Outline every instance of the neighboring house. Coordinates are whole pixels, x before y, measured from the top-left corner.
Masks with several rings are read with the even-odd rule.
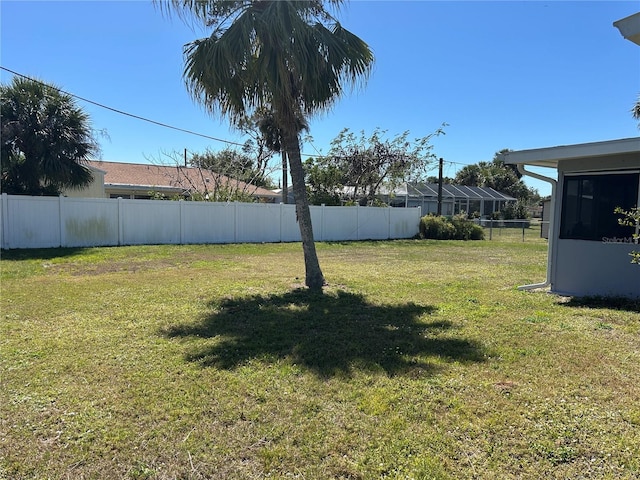
[[[293,204],[295,203],[295,198],[293,194],[293,187],[289,185],[286,192],[281,188],[274,189],[273,192],[277,195],[279,200],[278,201],[282,203]],[[283,196],[283,192],[285,194],[286,198],[286,200]]]
[[[514,197],[499,192],[491,188],[483,187],[476,187],[442,184],[442,215],[448,216],[464,212],[468,214],[476,214],[485,219],[495,212],[502,210],[507,203],[517,201]],[[420,207],[423,216],[431,213],[435,214],[438,210],[438,184],[422,183],[404,183],[391,192],[383,192],[382,199],[391,206],[412,207]]]
[[[549,223],[549,245],[547,279],[544,283],[520,287],[524,289],[550,287],[552,292],[570,296],[617,296],[640,298],[640,266],[631,263],[630,252],[640,248],[632,241],[633,228],[619,225],[614,209],[620,207],[628,210],[640,204],[640,137],[617,140],[510,152],[504,154],[504,162],[517,165],[522,173],[552,183],[552,195]],[[554,168],[557,172],[557,179],[524,170],[526,166]]]
[[[204,169],[180,166],[165,166],[149,164],[137,164],[101,161],[91,161],[87,163],[94,174],[94,182],[87,188],[80,190],[71,190],[65,191],[65,195],[74,197],[149,199],[159,195],[168,198],[176,196],[188,198],[196,192],[205,196],[223,187],[251,195],[258,201],[266,203],[273,203],[279,200],[279,195],[272,191],[216,174]]]

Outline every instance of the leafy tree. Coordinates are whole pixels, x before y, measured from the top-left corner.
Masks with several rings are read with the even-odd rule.
[[[640,128],[640,97],[639,97],[634,105],[632,109],[632,116],[639,122],[638,124],[638,128]]]
[[[539,199],[535,190],[527,187],[521,179],[521,174],[517,171],[517,167],[505,164],[501,157],[502,154],[509,151],[507,148],[496,153],[492,162],[481,162],[463,167],[457,174],[454,180],[455,184],[461,185],[492,188],[498,191],[509,195],[521,201],[527,202],[535,197]]]
[[[257,186],[267,188],[274,188],[273,181],[270,179],[266,170],[266,163],[261,164],[253,160],[252,156],[243,151],[239,152],[231,148],[227,148],[217,152],[209,151],[199,154],[193,154],[190,162],[191,166],[207,170],[218,175],[224,175],[233,179],[248,183]]]
[[[431,175],[426,178],[426,183],[437,184],[439,181],[439,177]],[[455,180],[455,179],[450,177],[444,176],[442,180],[443,180],[443,184],[448,184],[446,185],[453,184]]]
[[[488,187],[511,196],[518,200],[515,204],[505,206],[500,215],[503,219],[527,218],[528,212],[528,206],[540,202],[540,196],[536,189],[527,187],[521,178],[522,176],[515,165],[505,164],[501,155],[511,150],[503,149],[495,154],[491,162],[482,161],[476,164],[467,165],[458,172],[453,183],[460,185],[483,187]]]
[[[193,154],[189,161],[186,156],[186,149],[183,155],[176,152],[168,153],[161,153],[161,157],[147,157],[148,162],[161,167],[160,172],[168,180],[170,185],[182,190],[179,194],[167,195],[160,191],[151,190],[149,193],[154,200],[179,200],[225,202],[235,201],[240,202],[254,202],[258,199],[253,195],[257,187],[272,188],[271,179],[265,175],[263,182],[261,173],[257,172],[253,157],[245,152],[246,148],[239,152],[233,149],[229,148],[218,152],[207,151],[201,154]],[[262,181],[263,185],[257,185]]]
[[[81,188],[90,184],[93,178],[90,169],[83,164],[98,152],[98,147],[94,138],[88,115],[77,106],[73,98],[55,87],[36,80],[14,77],[10,84],[0,86],[1,146],[1,188],[3,192],[11,194],[42,195],[58,195],[66,188]]]
[[[417,181],[424,178],[434,156],[431,152],[432,146],[429,142],[433,137],[444,133],[442,128],[427,136],[410,140],[408,131],[389,139],[385,137],[387,132],[378,128],[368,137],[363,130],[358,136],[345,127],[332,142],[329,156],[307,161],[308,182],[314,195],[327,196],[336,196],[345,186],[349,189],[348,199],[363,204],[374,204],[382,186],[392,190],[402,182],[409,180]]]
[[[344,173],[338,166],[325,164],[321,161],[315,161],[309,158],[305,163],[306,179],[310,204],[319,205],[323,204],[327,205],[338,206],[342,203],[341,191],[344,184]]]
[[[299,125],[312,115],[328,109],[344,91],[344,85],[355,83],[367,77],[373,62],[373,55],[366,43],[342,27],[325,7],[325,3],[337,7],[343,2],[339,0],[278,1],[242,0],[227,1],[171,0],[161,4],[185,19],[192,19],[213,30],[210,36],[193,41],[185,46],[186,62],[184,76],[191,95],[210,110],[228,116],[233,124],[239,125],[243,119],[262,109],[272,112],[281,134],[282,145],[288,157],[305,260],[306,284],[310,289],[321,289],[324,282],[315,247],[300,150]]]
[[[478,164],[467,165],[457,172],[453,182],[454,184],[470,186],[483,186],[485,179],[483,172],[487,165],[487,162],[481,162]]]

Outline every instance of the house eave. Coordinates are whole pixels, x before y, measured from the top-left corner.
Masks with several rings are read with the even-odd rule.
[[[539,167],[557,168],[559,161],[575,159],[582,159],[634,153],[640,152],[640,137],[633,137],[624,139],[569,145],[542,148],[509,152],[503,154],[504,161],[509,164],[524,165]]]
[[[613,24],[620,32],[623,37],[628,40],[640,46],[640,12],[635,14],[634,14],[617,21],[613,22]]]

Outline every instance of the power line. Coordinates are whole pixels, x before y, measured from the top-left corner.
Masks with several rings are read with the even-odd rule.
[[[244,144],[239,143],[203,134],[189,130],[177,127],[153,120],[137,115],[133,114],[114,108],[105,105],[82,97],[45,83],[41,81],[19,73],[0,65],[0,69],[4,70],[12,74],[52,88],[62,93],[82,101],[119,114],[150,123],[155,125],[212,140],[238,146],[244,146]]]
[[[58,87],[46,83],[39,80],[17,72],[3,66],[0,66],[1,69],[14,75],[54,89],[62,93],[82,101],[116,113],[122,115],[159,126],[208,139],[236,146],[244,147],[245,144],[219,138],[200,133],[174,126],[120,110],[80,96],[66,91]],[[308,157],[323,157],[324,156],[309,139],[307,141],[318,154],[309,154],[302,152],[300,154]],[[444,162],[448,164],[461,165],[465,166],[465,164],[449,161]]]

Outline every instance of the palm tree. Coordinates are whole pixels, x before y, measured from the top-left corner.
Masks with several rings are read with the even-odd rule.
[[[300,150],[299,127],[312,115],[327,110],[344,91],[344,85],[355,85],[369,75],[373,62],[373,54],[365,42],[342,27],[325,7],[325,3],[338,8],[343,0],[278,1],[274,0],[238,0],[234,1],[170,0],[163,5],[176,12],[184,19],[194,19],[214,29],[210,36],[185,45],[185,65],[184,76],[191,95],[210,110],[227,116],[236,125],[253,112],[262,109],[273,112],[282,136],[282,145],[288,158],[304,254],[307,286],[311,289],[321,289],[324,282],[315,247]]]
[[[92,173],[84,164],[98,150],[87,114],[77,106],[73,98],[55,87],[36,80],[16,76],[9,85],[0,85],[1,145],[1,187],[3,192],[11,194],[44,195],[58,195],[63,189],[84,187],[93,181]]]

